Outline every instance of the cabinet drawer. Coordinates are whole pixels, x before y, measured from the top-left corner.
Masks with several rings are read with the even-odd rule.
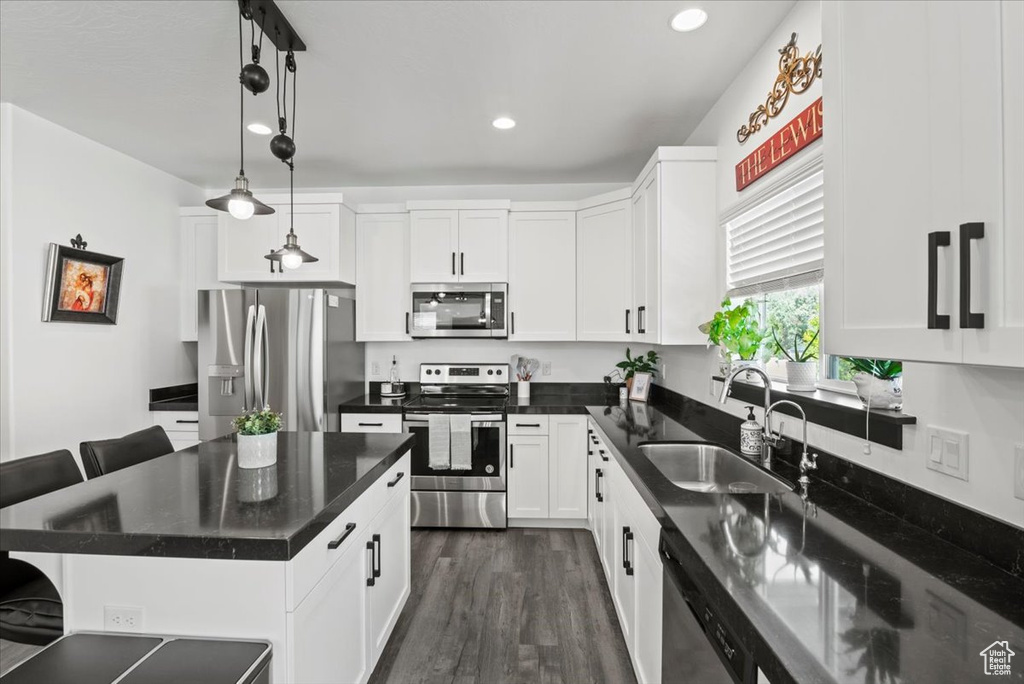
[[[544,415],[508,415],[508,435],[548,435],[548,416]]]
[[[345,413],[341,415],[341,432],[379,433],[402,433],[402,415],[397,413],[391,414],[369,413],[371,414]]]
[[[192,433],[197,435],[199,430],[199,418],[198,411],[155,411],[151,413],[154,425],[161,425],[167,433]]]
[[[364,536],[374,518],[395,495],[408,495],[409,487],[409,455],[406,454],[319,534],[289,563],[290,575],[288,601],[288,611],[294,610],[341,556],[358,540]],[[345,534],[348,525],[355,525],[336,548],[330,548],[330,544],[337,542]],[[406,473],[394,487],[387,487],[388,483],[394,481],[398,472]]]

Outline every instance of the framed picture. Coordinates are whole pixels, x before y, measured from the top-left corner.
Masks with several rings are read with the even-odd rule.
[[[630,401],[638,401],[647,402],[653,378],[651,373],[637,372],[633,376],[633,382],[629,397]]]
[[[123,264],[123,258],[106,255],[72,247],[51,243],[48,255],[43,311],[43,321],[116,324]]]

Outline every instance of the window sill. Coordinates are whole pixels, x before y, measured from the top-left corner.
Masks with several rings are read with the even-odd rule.
[[[784,383],[773,381],[771,391],[772,402],[784,399],[795,402],[806,412],[808,422],[861,438],[865,437],[865,410],[858,397],[835,391],[819,389],[814,392],[789,392]],[[916,417],[897,411],[872,409],[870,413],[870,441],[902,451],[904,426],[916,424]],[[731,398],[761,408],[765,391],[759,379],[753,382],[738,380],[732,386]],[[794,407],[783,405],[776,410],[789,416],[800,417]],[[716,375],[712,378],[719,383],[724,383],[725,377]]]

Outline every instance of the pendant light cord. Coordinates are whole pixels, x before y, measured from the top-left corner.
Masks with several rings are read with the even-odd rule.
[[[243,46],[242,14],[240,11],[239,16],[239,74],[240,96],[240,124],[239,128],[240,138],[240,169],[239,176],[245,176],[244,167],[244,87],[241,74],[244,67]]]

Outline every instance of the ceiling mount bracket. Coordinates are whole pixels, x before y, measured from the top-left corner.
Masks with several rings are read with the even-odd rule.
[[[238,0],[239,7],[243,17],[251,18],[272,41],[278,49],[285,52],[289,51],[298,52],[307,50],[305,44],[290,24],[279,7],[271,0]]]

